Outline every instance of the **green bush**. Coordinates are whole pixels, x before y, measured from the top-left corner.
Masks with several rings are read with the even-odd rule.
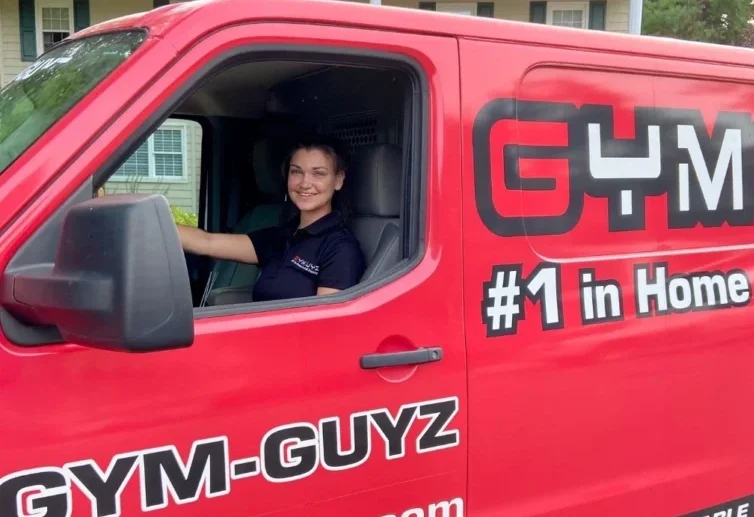
[[[657,36],[728,45],[749,45],[750,20],[752,16],[752,6],[749,0],[645,0],[643,4],[642,35]]]
[[[191,214],[177,206],[171,206],[171,210],[175,221],[178,224],[189,226],[198,227],[198,218],[196,214]]]

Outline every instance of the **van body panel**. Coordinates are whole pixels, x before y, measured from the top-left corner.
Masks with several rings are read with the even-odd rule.
[[[339,2],[312,0],[195,0],[100,24],[74,34],[71,40],[139,26],[149,33],[139,50],[80,101],[0,175],[0,264],[3,270],[44,224],[81,188],[109,172],[139,144],[133,137],[156,127],[169,110],[194,91],[194,81],[227,55],[276,47],[399,56],[421,72],[427,101],[421,131],[421,243],[417,260],[389,282],[351,297],[264,311],[202,313],[194,319],[195,340],[189,348],[153,354],[119,354],[68,343],[27,349],[0,335],[0,383],[6,395],[0,409],[0,513],[73,517],[95,515],[362,515],[378,517],[441,515],[744,517],[754,511],[754,453],[749,434],[754,391],[748,387],[754,356],[750,345],[754,140],[751,117],[754,77],[751,50]],[[424,365],[370,371],[359,366],[362,358],[373,353],[410,351],[439,346],[443,358]]]
[[[753,463],[746,430],[752,423],[749,416],[734,410],[753,403],[745,372],[754,365],[750,342],[750,227],[751,113],[745,106],[751,86],[712,79],[689,79],[688,75],[714,77],[715,68],[678,64],[665,77],[653,70],[658,62],[638,57],[619,61],[578,51],[461,40],[464,154],[465,302],[467,318],[471,445],[469,463],[469,515],[682,515],[749,495]],[[506,62],[505,73],[490,73],[489,62]],[[657,267],[666,280],[658,285]]]
[[[0,439],[1,477],[8,482],[35,468],[54,473],[60,469],[95,468],[125,476],[118,499],[123,516],[159,510],[159,515],[299,515],[303,507],[308,515],[379,515],[466,496],[466,372],[462,306],[460,158],[458,47],[454,39],[330,27],[323,42],[321,25],[245,24],[214,33],[162,71],[154,83],[138,74],[143,63],[159,61],[169,55],[164,42],[141,52],[140,61],[121,71],[115,84],[130,84],[137,98],[112,106],[120,115],[109,125],[103,112],[93,138],[82,154],[71,156],[70,166],[44,169],[44,176],[53,182],[44,196],[17,200],[30,206],[13,222],[0,243],[0,262],[5,264],[51,212],[94,172],[111,165],[107,158],[122,150],[131,134],[154,117],[211,60],[229,51],[278,43],[282,33],[290,46],[393,53],[413,59],[426,79],[431,115],[424,118],[427,148],[423,152],[426,199],[423,259],[400,279],[349,302],[196,319],[194,344],[187,349],[161,353],[126,355],[80,347],[73,343],[33,350],[16,347],[4,338],[0,355],[0,378],[11,396],[0,406],[0,419],[7,423]],[[408,351],[422,347],[441,347],[442,361],[384,371],[360,369],[360,357],[383,351]],[[92,515],[92,502],[73,487],[72,516]],[[389,447],[377,427],[408,424],[404,437]],[[70,141],[72,132],[62,128],[48,137],[45,153]],[[96,117],[92,110],[99,93],[78,109],[77,117]],[[165,483],[191,471],[192,483]],[[206,480],[196,489],[204,459],[207,463]],[[18,420],[32,406],[38,418]],[[1,503],[7,504],[12,490],[6,485]],[[427,300],[447,300],[440,307]]]

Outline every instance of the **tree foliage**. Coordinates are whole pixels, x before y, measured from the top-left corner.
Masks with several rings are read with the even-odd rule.
[[[662,36],[695,41],[731,45],[745,45],[750,38],[749,34],[751,27],[749,21],[752,15],[750,0],[644,0],[642,20],[642,35]]]

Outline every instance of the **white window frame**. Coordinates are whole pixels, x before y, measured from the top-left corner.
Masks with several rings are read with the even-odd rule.
[[[74,33],[74,15],[73,0],[36,0],[35,5],[35,27],[37,46],[37,54],[40,55],[44,52],[44,48],[43,25],[42,12],[43,8],[66,8],[69,12],[69,31],[71,35]]]
[[[146,183],[189,183],[187,136],[190,127],[187,123],[179,121],[170,121],[162,124],[155,132],[162,130],[181,130],[182,162],[183,175],[181,177],[169,176],[160,176],[156,174],[154,143],[154,133],[149,136],[148,141],[148,158],[149,170],[148,175],[126,175],[116,172],[108,180],[112,182],[126,182],[133,178],[138,178],[138,181]]]
[[[582,11],[583,15],[582,17],[583,23],[582,29],[588,29],[589,25],[589,2],[570,2],[548,1],[547,4],[547,11],[546,24],[553,25],[553,12],[561,10],[566,11],[574,11],[578,10]]]
[[[466,15],[477,16],[477,2],[459,3],[448,3],[436,2],[436,9],[438,12],[442,12],[460,15]],[[470,13],[466,12],[470,10]]]

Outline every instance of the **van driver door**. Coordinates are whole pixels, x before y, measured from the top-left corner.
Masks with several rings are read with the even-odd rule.
[[[392,63],[416,74],[415,112],[410,115],[410,159],[412,206],[405,213],[417,222],[414,254],[391,276],[346,295],[258,308],[244,305],[195,309],[195,340],[189,348],[156,353],[126,354],[89,348],[70,343],[28,349],[1,337],[0,382],[6,394],[0,408],[0,498],[21,515],[47,510],[48,517],[139,515],[152,512],[159,516],[346,515],[373,516],[462,515],[466,494],[467,411],[465,346],[463,333],[459,131],[459,84],[457,46],[451,38],[303,23],[242,23],[215,32],[192,45],[187,44],[206,27],[198,23],[149,46],[139,64],[123,72],[122,80],[145,89],[87,148],[58,173],[52,188],[63,191],[90,179],[106,180],[104,172],[135,138],[146,139],[149,129],[220,67],[249,60],[295,58]],[[0,259],[6,261],[38,234],[43,214],[58,207],[62,196],[37,197],[0,241]],[[178,51],[178,59],[147,84],[139,76],[152,54]],[[440,354],[394,367],[391,362],[402,353],[436,349]],[[211,158],[205,155],[201,169],[211,175]],[[247,7],[249,19],[256,17],[254,4]],[[203,138],[218,140],[209,129]],[[173,135],[162,134],[160,146]]]

